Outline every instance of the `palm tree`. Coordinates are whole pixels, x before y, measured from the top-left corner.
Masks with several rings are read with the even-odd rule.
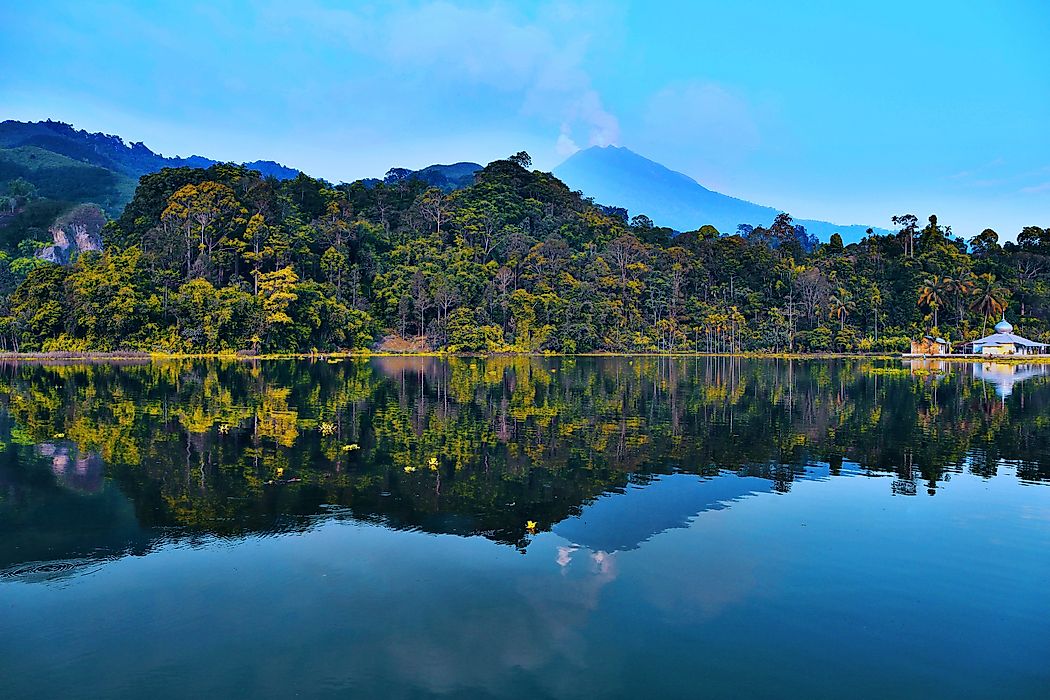
[[[840,330],[844,330],[844,324],[846,319],[855,306],[848,292],[842,288],[838,288],[837,294],[833,294],[829,300],[829,310],[831,317],[840,321]]]
[[[982,314],[982,336],[985,336],[987,320],[991,316],[995,316],[1004,313],[1009,292],[1006,288],[999,284],[993,275],[986,273],[976,278],[973,290],[973,300],[971,304],[971,309]]]
[[[943,281],[945,285],[946,291],[956,302],[957,321],[961,323],[963,319],[965,300],[972,292],[975,284],[973,274],[968,270],[962,270],[951,276],[946,276]]]
[[[938,309],[944,305],[948,293],[947,286],[945,279],[934,275],[927,278],[923,283],[919,290],[918,302],[932,310],[934,318],[933,326],[938,327]]]

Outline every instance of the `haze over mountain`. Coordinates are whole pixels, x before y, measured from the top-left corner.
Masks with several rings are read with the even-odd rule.
[[[625,207],[630,215],[646,214],[657,224],[681,231],[695,230],[706,224],[714,225],[721,233],[733,234],[739,224],[769,226],[781,210],[726,195],[707,189],[689,177],[646,158],[624,147],[608,146],[595,146],[577,152],[554,169],[554,174],[570,186],[581,191],[603,204]],[[821,221],[795,218],[795,223],[804,226],[808,233],[826,242],[832,233],[838,232],[846,243],[858,241],[866,235],[867,225],[839,225]]]

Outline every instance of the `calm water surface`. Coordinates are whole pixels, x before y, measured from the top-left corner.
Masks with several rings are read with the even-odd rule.
[[[898,361],[812,361],[701,359],[379,359],[336,362],[179,362],[130,365],[0,364],[0,697],[325,697],[614,698],[664,697],[873,698],[1050,697],[1050,374],[1035,366],[902,364]]]

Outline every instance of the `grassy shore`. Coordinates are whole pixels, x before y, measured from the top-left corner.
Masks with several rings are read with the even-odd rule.
[[[737,358],[807,360],[834,359],[903,360],[919,362],[954,362],[1018,364],[1050,364],[1050,355],[1022,356],[921,356],[903,357],[897,354],[831,353],[780,353],[758,352],[724,353],[625,353],[603,352],[565,354],[561,353],[455,353],[439,351],[400,353],[362,350],[350,352],[308,353],[212,353],[202,354],[180,353],[163,353],[140,351],[93,352],[56,351],[52,352],[0,353],[0,360],[55,362],[143,363],[156,361],[217,359],[231,361],[284,360],[313,360],[317,361],[390,357],[450,358],[525,357],[666,358]]]

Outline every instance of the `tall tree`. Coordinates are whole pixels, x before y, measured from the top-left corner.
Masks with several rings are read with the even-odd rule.
[[[1000,284],[993,275],[986,273],[976,277],[972,292],[972,303],[971,308],[981,314],[982,320],[982,330],[981,335],[985,336],[988,318],[998,316],[1004,313],[1006,306],[1006,301],[1009,293],[1007,289]]]
[[[919,303],[925,306],[931,310],[933,315],[933,327],[938,328],[938,310],[944,306],[948,293],[948,285],[945,278],[934,275],[926,278],[919,289]]]

